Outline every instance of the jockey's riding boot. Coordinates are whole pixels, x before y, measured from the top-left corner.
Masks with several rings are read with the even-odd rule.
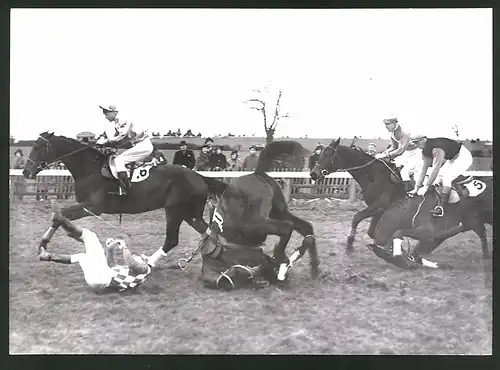
[[[431,214],[435,217],[442,217],[444,216],[444,212],[443,205],[447,203],[451,189],[450,187],[443,186],[438,198],[438,204],[431,210]]]
[[[128,190],[130,187],[129,179],[126,171],[121,171],[123,172],[118,172],[118,177],[120,185],[123,191],[122,195],[126,195]]]

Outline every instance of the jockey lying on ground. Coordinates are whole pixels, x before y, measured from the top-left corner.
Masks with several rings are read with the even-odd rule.
[[[416,179],[415,187],[408,195],[425,195],[431,185],[442,182],[443,186],[437,205],[431,212],[435,217],[441,217],[445,214],[442,205],[447,203],[451,188],[452,181],[460,175],[467,171],[474,161],[469,150],[459,142],[444,137],[434,138],[428,138],[424,135],[420,134],[416,134],[411,137],[412,141],[422,150],[423,163],[419,174]],[[432,163],[433,169],[429,177],[424,186],[423,184],[427,171]]]
[[[69,255],[49,253],[45,251],[40,254],[39,258],[43,261],[51,261],[66,264],[71,264],[78,263],[83,271],[85,280],[92,290],[97,292],[122,291],[135,288],[142,284],[148,277],[151,272],[151,267],[147,263],[147,257],[143,255],[132,254],[129,250],[123,237],[114,239],[109,237],[106,241],[107,257],[96,234],[88,229],[78,227],[62,215],[57,205],[53,201],[53,221],[58,222],[67,232],[69,236],[84,243],[86,252]],[[114,248],[122,249],[124,262],[125,260],[126,265],[115,265],[114,256]]]
[[[130,183],[127,174],[126,164],[132,163],[143,160],[153,152],[154,148],[150,138],[145,130],[139,129],[132,123],[117,117],[118,113],[115,106],[110,105],[108,109],[100,106],[107,120],[114,123],[115,134],[108,138],[104,137],[100,137],[96,143],[98,145],[115,144],[123,145],[128,144],[133,146],[126,150],[115,158],[115,164],[121,186],[126,195],[126,190],[130,188]]]

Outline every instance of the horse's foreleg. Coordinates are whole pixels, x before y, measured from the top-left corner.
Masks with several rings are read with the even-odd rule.
[[[91,215],[83,209],[88,206],[85,204],[76,204],[62,209],[61,212],[63,216],[71,220],[79,219]],[[37,250],[39,255],[43,250],[47,251],[47,245],[59,227],[59,223],[52,221],[52,225],[47,229],[39,243]]]
[[[403,237],[406,237],[418,240],[421,242],[427,243],[433,247],[430,252],[445,240],[465,230],[464,226],[461,223],[456,226],[438,233],[432,228],[426,227],[418,227],[414,229],[398,230],[396,232],[393,236],[393,256],[401,256],[402,252],[401,247]],[[415,253],[414,256],[416,257],[416,261],[425,266],[434,268],[439,267],[435,263],[427,260]]]
[[[304,238],[300,247],[294,252],[290,258],[290,262],[294,263],[304,255],[306,250],[309,250],[311,272],[311,276],[314,280],[317,277],[318,273],[319,260],[316,247],[316,242],[314,234],[314,230],[312,224],[298,217],[288,211],[283,214],[284,219],[288,220],[292,222],[294,230],[301,234]]]
[[[375,233],[376,227],[379,221],[383,214],[383,211],[380,211],[380,213],[373,215],[371,219],[369,227],[367,233],[370,238],[374,239],[375,237]]]
[[[355,239],[356,232],[358,224],[363,220],[369,217],[373,217],[375,215],[381,214],[380,207],[372,205],[356,213],[353,218],[351,224],[348,234],[347,239],[346,252],[349,253],[353,252],[353,243]]]

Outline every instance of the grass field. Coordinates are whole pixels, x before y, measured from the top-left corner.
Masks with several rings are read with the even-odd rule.
[[[422,269],[415,272],[403,271],[377,258],[364,247],[370,240],[365,234],[368,224],[362,222],[355,244],[356,252],[348,257],[344,253],[345,235],[354,212],[362,207],[362,203],[332,202],[292,203],[292,211],[314,223],[322,271],[316,282],[310,280],[307,254],[291,271],[288,283],[284,288],[270,287],[261,290],[213,291],[203,288],[199,281],[201,258],[196,256],[185,272],[168,267],[193,250],[198,240],[196,232],[184,224],[181,228],[180,245],[161,261],[149,280],[134,293],[98,295],[87,289],[80,266],[39,262],[34,252],[36,243],[47,228],[50,215],[49,202],[23,201],[15,200],[10,207],[10,353],[177,354],[225,353],[360,354],[492,354],[492,322],[491,285],[485,282],[491,278],[490,262],[483,261],[479,241],[472,232],[450,238],[429,258],[447,266],[438,270]],[[123,226],[132,236],[132,250],[151,253],[164,242],[164,215],[161,210],[139,215],[123,215]],[[73,254],[84,247],[68,237],[60,229],[49,245],[50,251]],[[76,222],[95,231],[102,240],[116,232],[101,221],[90,217]],[[289,250],[300,244],[299,235],[293,234]],[[104,215],[104,219],[118,226],[118,216]],[[276,239],[270,236],[265,248],[268,252]],[[491,246],[491,229],[487,229]]]

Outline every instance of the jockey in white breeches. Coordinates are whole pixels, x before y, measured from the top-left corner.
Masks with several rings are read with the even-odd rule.
[[[133,123],[117,117],[119,112],[117,111],[115,106],[111,105],[107,108],[100,106],[105,116],[109,121],[114,123],[115,136],[107,137],[102,137],[98,139],[97,144],[102,145],[113,143],[125,144],[129,144],[133,145],[115,158],[115,164],[120,182],[125,191],[130,187],[129,180],[127,174],[126,164],[137,162],[143,160],[153,152],[154,148],[150,138],[146,130],[140,128]]]
[[[146,256],[131,253],[125,243],[125,237],[121,237],[114,239],[109,237],[106,241],[107,253],[104,250],[96,234],[88,229],[78,227],[62,215],[59,209],[53,200],[53,222],[59,223],[68,233],[69,236],[84,243],[85,247],[85,253],[78,253],[69,255],[63,254],[48,253],[44,249],[38,258],[43,261],[49,261],[66,264],[71,264],[78,263],[83,271],[85,281],[93,291],[99,292],[110,291],[121,291],[134,288],[142,284],[150,275],[152,268],[148,263]],[[122,250],[125,265],[115,265],[114,256],[114,248]]]
[[[415,173],[420,163],[418,158],[420,155],[420,150],[415,149],[417,146],[410,144],[410,135],[404,132],[398,122],[397,118],[391,118],[383,120],[387,130],[391,133],[391,146],[385,151],[375,155],[375,158],[380,159],[394,159],[394,161],[398,167],[402,165],[401,176],[403,181],[410,181],[410,174]]]
[[[445,214],[442,205],[447,203],[451,188],[452,181],[467,171],[473,163],[473,158],[471,152],[461,143],[451,139],[442,137],[436,138],[428,138],[422,134],[416,134],[411,137],[412,141],[422,150],[422,165],[419,174],[416,179],[415,188],[409,194],[425,195],[431,185],[442,182],[443,186],[438,205],[430,212],[437,217],[441,217]],[[427,180],[426,178],[426,172],[432,163],[433,169]]]

